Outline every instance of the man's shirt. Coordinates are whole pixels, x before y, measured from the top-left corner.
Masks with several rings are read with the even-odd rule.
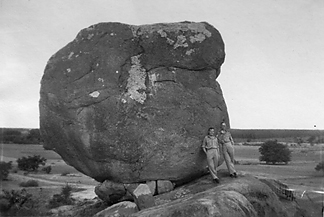
[[[220,143],[225,143],[232,142],[233,140],[230,132],[221,130],[218,135],[219,136],[217,136]]]
[[[202,148],[206,148],[207,150],[210,149],[215,148],[213,149],[218,149],[218,144],[217,137],[213,136],[212,136],[206,135],[208,136],[205,136],[202,146]]]

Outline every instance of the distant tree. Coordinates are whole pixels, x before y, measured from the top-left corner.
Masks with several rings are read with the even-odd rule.
[[[40,130],[38,129],[31,129],[29,132],[29,133],[26,139],[27,139],[28,142],[34,144],[39,144],[41,140]]]
[[[17,162],[18,164],[18,168],[25,171],[34,171],[38,169],[40,165],[45,165],[46,160],[45,158],[40,156],[41,155],[33,155],[35,156],[30,156],[26,157],[18,158]]]
[[[324,161],[323,161],[319,163],[318,163],[315,168],[316,171],[322,171],[324,176]]]
[[[42,167],[42,171],[43,171],[48,174],[51,172],[52,168],[51,166],[47,166],[43,168]]]
[[[19,140],[22,136],[21,132],[18,130],[12,129],[8,129],[3,132],[3,142],[6,143],[14,143],[14,141]]]
[[[267,164],[270,163],[274,164],[279,162],[283,162],[287,164],[290,160],[291,162],[291,152],[288,147],[280,143],[279,143],[275,140],[270,140],[272,141],[267,141],[260,146],[259,151],[261,155],[259,159],[261,161],[265,161]]]
[[[300,137],[296,137],[295,140],[298,145],[299,145],[304,142],[302,138]]]
[[[314,144],[315,143],[317,139],[316,136],[312,135],[314,136],[310,136],[307,140],[310,144]]]
[[[8,162],[1,161],[0,164],[0,180],[6,180],[8,177],[10,170],[12,167],[12,161]]]

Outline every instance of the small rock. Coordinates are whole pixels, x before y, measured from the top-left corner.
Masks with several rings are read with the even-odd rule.
[[[117,202],[126,195],[126,190],[124,186],[124,184],[114,182],[107,180],[95,187],[95,192],[99,198],[107,202],[112,204]]]
[[[147,181],[146,183],[150,189],[153,194],[154,195],[155,195],[156,189],[156,181]]]
[[[155,193],[151,191],[150,187],[146,184],[138,184],[136,188],[134,189],[135,184],[130,184],[127,189],[133,197],[135,202],[136,203],[139,210],[140,210],[154,206],[155,206],[155,201],[153,195]]]
[[[161,194],[172,191],[174,187],[173,183],[171,181],[167,180],[158,180],[157,183],[157,190],[158,194]]]

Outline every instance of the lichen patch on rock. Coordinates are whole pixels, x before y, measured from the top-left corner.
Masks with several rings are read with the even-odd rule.
[[[97,98],[100,94],[100,92],[99,91],[95,91],[89,94],[91,97]]]
[[[74,52],[72,52],[68,55],[68,59],[72,59],[71,58],[74,54]]]
[[[179,47],[188,47],[188,43],[186,43],[186,37],[183,35],[179,35],[178,37],[177,35],[177,40],[175,44],[174,45],[174,49],[178,48]]]
[[[161,29],[157,31],[160,35],[162,37],[167,37],[167,33]]]
[[[212,33],[211,35],[211,32],[206,29],[205,25],[201,25],[201,23],[189,23],[188,26],[188,28],[192,31],[199,33],[201,33],[207,36],[207,37],[211,37]]]
[[[206,36],[204,34],[200,33],[197,34],[193,36],[190,36],[190,41],[191,43],[200,42],[200,43],[205,40]]]
[[[89,40],[95,35],[93,34],[89,34],[87,38]]]
[[[186,55],[189,55],[193,53],[194,51],[194,49],[189,49],[191,50],[186,51]]]
[[[144,92],[139,92],[139,90],[146,90],[145,80],[146,78],[146,72],[144,68],[142,66],[139,59],[140,55],[136,56],[131,57],[131,61],[132,65],[130,70],[129,71],[129,77],[127,81],[127,91],[126,95],[127,95],[134,100],[142,104],[143,104],[146,99],[146,93]]]

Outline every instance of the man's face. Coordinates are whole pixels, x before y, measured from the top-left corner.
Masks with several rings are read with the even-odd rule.
[[[221,127],[222,130],[226,130],[226,124],[222,124]]]
[[[214,129],[210,129],[209,131],[209,135],[212,136],[214,135],[215,131]]]

